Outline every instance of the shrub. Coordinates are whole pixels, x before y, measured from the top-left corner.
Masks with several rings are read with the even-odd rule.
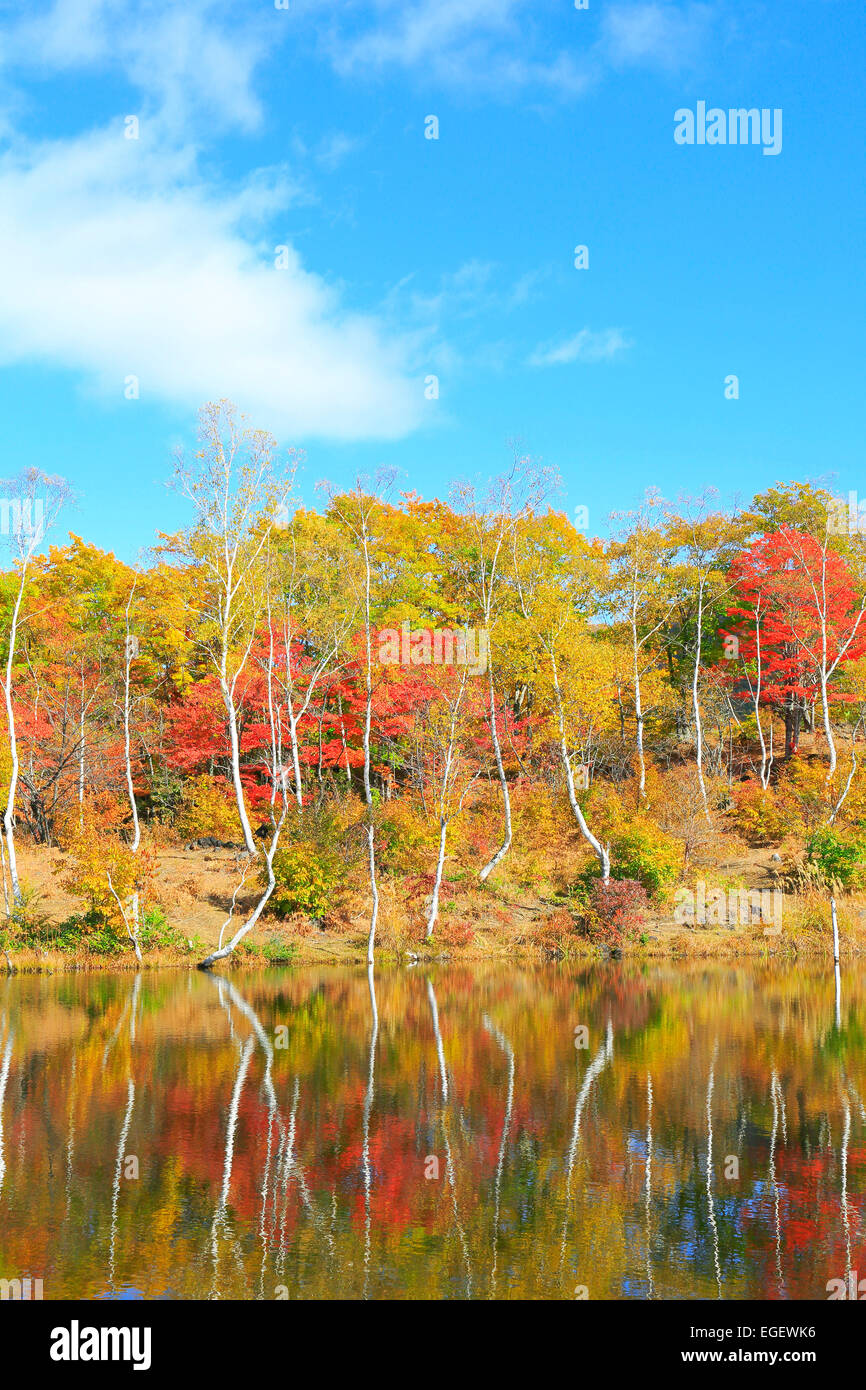
[[[380,811],[376,821],[377,862],[384,873],[403,873],[417,870],[419,862],[435,849],[435,839],[430,826],[408,801],[391,801]]]
[[[650,897],[658,898],[675,882],[682,868],[683,846],[646,818],[634,817],[625,828],[614,835],[611,844],[612,870],[620,880],[637,880]]]
[[[242,834],[234,794],[225,782],[205,775],[201,775],[187,780],[177,805],[175,827],[179,835],[185,840],[193,840],[209,836],[225,841],[240,842]]]
[[[829,886],[848,890],[860,887],[866,878],[866,866],[862,863],[866,855],[866,843],[842,835],[831,827],[825,826],[814,832],[806,844],[806,860],[810,871]]]
[[[277,916],[284,918],[297,912],[320,921],[335,904],[345,886],[348,866],[339,823],[331,809],[326,806],[297,817],[291,827],[287,841],[278,848],[273,860],[273,870],[277,885],[270,900],[270,906]]]
[[[458,948],[470,945],[475,937],[475,931],[470,922],[443,917],[438,921],[436,929],[436,941],[438,945],[445,945]]]
[[[624,931],[636,926],[642,919],[648,903],[647,893],[642,883],[635,879],[611,880],[605,883],[598,879],[590,886],[589,903],[583,917],[583,932],[593,943],[615,947],[621,944]]]
[[[185,782],[168,768],[160,769],[151,782],[149,790],[150,807],[153,817],[163,825],[173,824],[183,799]]]
[[[20,886],[20,895],[17,903],[12,903],[10,894],[11,913],[0,926],[0,949],[7,950],[26,948],[41,945],[50,938],[55,930],[49,917],[41,906],[41,894],[36,890],[23,883]]]
[[[278,850],[274,857],[273,868],[277,884],[269,904],[277,916],[284,917],[300,911],[317,920],[321,919],[332,906],[337,892],[343,881],[343,865],[336,859],[327,855],[313,842],[295,841]]]
[[[773,790],[761,788],[759,783],[747,783],[733,789],[733,807],[730,814],[736,830],[747,843],[756,847],[779,844],[797,826],[797,817],[792,808]]]
[[[147,841],[143,840],[137,853],[133,853],[129,846],[115,836],[103,832],[89,820],[70,838],[70,862],[62,880],[63,886],[86,902],[86,911],[80,920],[83,925],[114,931],[123,943],[130,944],[117,897],[125,906],[134,893],[138,894],[140,911],[144,914],[153,907],[155,860]]]
[[[154,904],[142,914],[139,932],[139,943],[143,952],[158,950],[178,950],[186,953],[195,948],[195,943],[190,947],[188,939],[179,928],[169,923],[162,908]]]
[[[800,757],[791,760],[786,770],[784,780],[779,789],[786,805],[790,807],[794,824],[792,828],[810,831],[817,828],[826,816],[831,804],[832,792],[826,781],[827,768],[823,759],[807,760]]]

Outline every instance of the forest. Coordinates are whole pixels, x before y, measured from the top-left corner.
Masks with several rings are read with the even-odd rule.
[[[866,561],[858,516],[820,483],[780,483],[745,503],[723,504],[715,491],[668,500],[653,490],[608,520],[605,540],[563,512],[557,473],[518,452],[490,483],[454,483],[445,500],[425,500],[387,472],[343,490],[319,483],[316,508],[299,502],[301,460],[220,400],[202,408],[196,453],[177,457],[171,483],[188,505],[188,527],[158,536],[145,561],[131,565],[61,529],[70,490],[64,480],[32,470],[4,483],[2,823],[3,922],[0,943],[8,970],[68,955],[91,963],[189,958],[204,965],[257,952],[278,960],[330,946],[371,962],[379,950],[401,957],[508,950],[557,955],[661,949],[826,949],[830,893],[837,896],[846,949],[858,949],[866,840],[866,778],[861,753],[866,707]],[[205,895],[209,864],[215,927],[201,936],[190,929],[191,905]],[[751,908],[773,891],[773,928]],[[675,912],[690,893],[711,911]]]

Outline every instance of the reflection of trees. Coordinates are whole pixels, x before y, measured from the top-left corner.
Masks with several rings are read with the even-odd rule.
[[[513,1106],[515,1074],[515,1058],[513,1049],[504,1034],[485,1015],[483,1021],[485,1028],[496,1041],[508,1059],[508,1073],[507,1094],[494,1182],[493,1244],[491,1274],[491,1299],[496,1293],[496,1278],[497,1268],[502,1175]]]
[[[718,1050],[718,1040],[714,1045],[708,1080],[706,1100],[707,1135],[706,1182],[708,1217],[712,1234],[714,1264],[718,1295],[722,1298],[722,1277],[719,1256],[719,1246],[718,1229],[715,1217],[715,1206],[713,1192],[713,1164],[712,1149],[713,1143],[712,1104],[716,1062]]]
[[[369,1051],[368,1081],[363,1110],[363,1162],[365,1205],[364,1269],[364,1299],[368,1296],[371,1248],[371,1195],[372,1173],[370,1161],[370,1120],[374,1098],[376,1045],[378,1038],[379,1020],[375,990],[374,963],[370,960],[367,973],[372,1018]]]
[[[5,1012],[0,1020],[0,1071],[0,1194],[2,1194],[6,1168],[4,1152],[4,1122],[3,1115],[5,1096],[12,1056],[12,1031]]]
[[[262,1178],[259,1235],[262,1251],[258,1297],[264,1298],[268,1249],[276,1250],[275,1273],[277,1278],[284,1277],[287,1248],[288,1185],[291,1178],[295,1180],[303,1202],[318,1230],[323,1233],[333,1252],[333,1240],[315,1207],[304,1170],[296,1156],[296,1126],[300,1091],[299,1078],[295,1077],[291,1108],[287,1118],[282,1115],[273,1081],[274,1048],[256,1012],[231,981],[208,973],[207,978],[217,984],[221,1004],[229,1017],[230,1035],[235,1038],[231,1007],[236,1008],[253,1029],[243,1044],[238,1044],[239,1056],[227,1121],[222,1186],[211,1229],[211,1244],[214,1269],[213,1297],[218,1297],[219,1233],[228,1234],[228,1208],[240,1099],[256,1041],[260,1046],[265,1058],[262,1086],[267,1109],[267,1144]],[[274,1129],[279,1137],[274,1167],[273,1194],[268,1196]],[[234,1238],[231,1247],[242,1268],[242,1255]],[[269,1236],[266,1230],[269,1199],[273,1208]]]
[[[855,1027],[866,1000],[866,981],[850,980],[846,1032],[833,1030],[827,975],[760,974],[712,968],[503,971],[451,966],[420,986],[416,972],[321,969],[213,976],[16,978],[0,998],[0,1118],[4,1263],[50,1279],[51,1296],[97,1296],[113,1285],[139,1287],[145,1296],[272,1297],[279,1284],[293,1297],[519,1296],[556,1299],[585,1282],[594,1297],[821,1297],[827,1279],[866,1265],[865,1045]],[[575,1060],[572,1019],[611,1020],[600,1048]],[[119,1181],[129,1147],[142,1157],[142,1182]],[[439,1150],[444,1182],[423,1180],[425,1156]],[[724,1159],[738,1154],[740,1178],[723,1178]],[[288,1047],[275,1049],[275,1024],[285,1025]]]
[[[112,1190],[112,1198],[109,1245],[108,1280],[110,1289],[115,1287],[115,1258],[118,1222],[118,1209],[123,1165],[135,1099],[135,1085],[132,1072],[132,1051],[135,1041],[136,1018],[140,1000],[141,974],[136,973],[130,995],[125,1006],[121,1021],[112,1038],[111,1045],[115,1042],[121,1026],[129,1013],[129,1054],[127,1068],[127,1104],[119,1137]],[[68,1157],[68,1171],[71,1179],[71,1157]],[[103,1066],[108,1050],[108,1046],[103,1059]]]
[[[472,1298],[472,1272],[470,1256],[465,1229],[461,1218],[457,1199],[455,1163],[449,1133],[449,1127],[447,1110],[449,1097],[448,1080],[443,1041],[441,1036],[437,1003],[432,981],[428,978],[426,982],[428,998],[433,1024],[440,1075],[441,1093],[440,1120],[446,1154],[446,1175],[449,1186],[455,1226],[458,1233],[466,1269],[466,1298]]]
[[[571,1209],[571,1201],[573,1174],[579,1140],[581,1119],[586,1102],[593,1084],[605,1066],[613,1058],[613,1032],[610,1019],[608,1019],[605,1040],[588,1066],[576,1098],[570,1145],[568,1153],[566,1176],[565,1211],[560,1254],[560,1267],[564,1264]]]

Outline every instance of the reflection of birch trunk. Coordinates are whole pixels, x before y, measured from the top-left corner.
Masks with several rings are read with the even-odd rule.
[[[223,1177],[219,1201],[215,1210],[211,1233],[214,1276],[212,1298],[219,1298],[217,1285],[219,1266],[218,1232],[225,1227],[232,1172],[234,1148],[240,1100],[242,1090],[256,1040],[251,1035],[241,1049],[235,1083],[233,1089],[227,1122]]]
[[[512,1047],[502,1032],[485,1015],[483,1021],[485,1029],[495,1040],[508,1058],[509,1066],[507,1097],[498,1157],[494,1188],[495,1197],[494,1206],[493,1257],[491,1271],[491,1297],[495,1297],[498,1254],[498,1243],[501,1190],[501,1182],[513,1106],[515,1067],[515,1057]]]
[[[449,1092],[444,1048],[439,1025],[439,1017],[435,992],[431,981],[428,977],[426,984],[433,1024],[440,1074],[441,1096],[441,1123],[446,1155],[446,1174],[450,1190],[455,1222],[462,1248],[467,1274],[467,1298],[471,1298],[472,1282],[471,1261],[464,1227],[460,1217],[456,1192],[456,1173],[446,1120],[446,1109]]]
[[[132,992],[123,1016],[130,1010],[129,1034],[130,1050],[130,1058],[128,1072],[128,1095],[127,1108],[119,1140],[113,1188],[109,1256],[109,1284],[113,1289],[115,1281],[115,1254],[117,1231],[117,1217],[122,1167],[125,1154],[135,1097],[135,1088],[132,1073],[132,1065],[131,1050],[135,1042],[135,1034],[141,984],[141,974],[137,972],[133,985]]]
[[[11,1061],[13,1037],[11,1029],[7,1031],[2,1060],[0,1064],[0,1193],[2,1190],[6,1168],[4,1148],[3,1108]],[[2,1030],[0,1030],[0,1042],[2,1042]]]
[[[115,1282],[115,1257],[117,1230],[117,1216],[122,1168],[135,1099],[135,1087],[131,1074],[128,1078],[128,1095],[127,1106],[119,1140],[113,1185],[109,1251],[109,1285],[113,1290]]]
[[[576,1098],[571,1140],[568,1155],[565,1203],[565,1216],[561,1246],[560,1268],[564,1262],[570,1211],[572,1177],[579,1139],[581,1117],[593,1083],[613,1056],[613,1032],[610,1019],[608,1019],[605,1040],[587,1068]]]
[[[840,963],[840,952],[837,913],[835,896],[831,895],[830,903],[833,940],[834,965],[835,1005],[835,1023],[837,1031],[841,1029],[841,986]]]
[[[645,1193],[645,1220],[646,1267],[648,1286],[648,1297],[653,1298],[655,1293],[652,1266],[651,1198],[651,1179],[653,1140],[652,1125],[652,1116],[653,1096],[651,1075],[648,1071],[647,1078],[647,1121],[646,1144]]]
[[[776,1172],[775,1155],[780,1117],[781,1086],[774,1068],[771,1075],[771,1096],[773,1107],[773,1123],[770,1146],[770,1184],[773,1192],[774,1204],[776,1270],[780,1294],[784,1298],[783,1275],[781,1264],[781,1231],[780,1196]],[[784,1115],[782,1106],[782,1121],[784,1126]]]
[[[426,980],[428,999],[432,1017],[439,1065],[443,1106],[448,1101],[448,1086],[444,1052],[439,1023],[438,1009],[434,989],[430,978]]]
[[[66,1163],[66,1215],[68,1216],[71,1203],[71,1192],[73,1169],[75,1133],[75,1103],[77,1095],[77,1059],[73,1053],[72,1061],[70,1093],[67,1126]]]
[[[850,1106],[846,1096],[843,1100],[844,1110],[844,1121],[841,1151],[841,1211],[846,1237],[846,1287],[850,1289],[854,1286],[851,1275],[852,1260],[850,1218],[848,1203],[847,1182],[848,1150],[849,1146],[851,1123]]]
[[[715,1216],[714,1200],[712,1188],[712,1158],[713,1140],[712,1117],[712,1101],[714,1086],[714,1070],[718,1047],[718,1042],[716,1041],[709,1073],[706,1103],[707,1125],[707,1141],[706,1184],[709,1220],[713,1237],[713,1250],[718,1296],[722,1298],[722,1283],[719,1253],[718,1232]]]
[[[370,1120],[374,1097],[375,1075],[375,1060],[379,1021],[376,998],[373,965],[372,960],[368,966],[368,983],[372,1014],[372,1024],[369,1051],[368,1081],[363,1112],[363,1136],[362,1163],[364,1178],[365,1208],[364,1285],[363,1297],[367,1299],[370,1267],[371,1241],[371,1198],[372,1176],[370,1160]]]
[[[270,1231],[271,1240],[275,1242],[278,1229],[284,1233],[286,1221],[286,1201],[289,1178],[295,1179],[303,1203],[319,1233],[323,1235],[333,1256],[334,1250],[333,1234],[325,1230],[321,1216],[315,1208],[307,1179],[295,1151],[295,1134],[296,1116],[299,1099],[299,1082],[296,1077],[291,1112],[288,1125],[283,1121],[273,1081],[274,1048],[258,1016],[230,980],[217,976],[209,976],[217,986],[220,1002],[227,1014],[232,1038],[234,1036],[231,1006],[235,1007],[249,1023],[266,1059],[262,1085],[268,1105],[268,1140],[262,1189],[263,1203],[260,1221],[260,1235],[263,1243],[261,1281],[263,1289],[267,1246],[266,1236],[268,1189],[271,1156],[273,1152],[272,1131],[275,1124],[280,1136],[274,1167],[273,1210]],[[283,1195],[283,1216],[279,1215],[278,1202],[281,1190]]]

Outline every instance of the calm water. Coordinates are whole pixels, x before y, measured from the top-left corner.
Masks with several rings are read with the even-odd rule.
[[[0,978],[0,1277],[42,1277],[45,1298],[124,1296],[179,1298],[575,1298],[585,1288],[590,1298],[826,1298],[826,1281],[866,1268],[865,989],[851,968],[843,972],[841,1026],[835,1027],[833,973],[806,969],[612,965],[587,968],[378,970],[372,988],[364,969],[317,969],[208,976],[178,973]]]

